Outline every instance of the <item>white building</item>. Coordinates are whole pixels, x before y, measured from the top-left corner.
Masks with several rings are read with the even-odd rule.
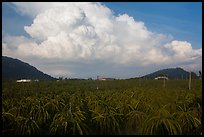
[[[114,78],[98,78],[95,80],[103,81],[110,80],[114,80]]]
[[[15,81],[19,83],[26,82],[31,82],[31,80],[29,79],[23,79]]]
[[[159,76],[154,79],[156,80],[164,79],[168,80],[168,77],[164,76]]]

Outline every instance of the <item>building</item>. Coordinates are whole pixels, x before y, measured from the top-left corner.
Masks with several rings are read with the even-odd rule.
[[[28,82],[31,82],[31,80],[29,79],[22,79],[20,80],[15,81],[18,83]]]
[[[97,78],[97,80],[103,81],[108,80],[116,80],[113,78]]]
[[[168,77],[164,76],[159,76],[154,78],[156,79],[154,80],[164,80],[162,79],[168,80]]]

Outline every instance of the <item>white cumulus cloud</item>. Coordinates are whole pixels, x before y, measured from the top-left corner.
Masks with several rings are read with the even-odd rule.
[[[168,36],[149,31],[144,22],[135,20],[134,18],[126,14],[119,15],[115,16],[109,8],[99,3],[39,3],[27,3],[13,3],[19,13],[29,16],[33,19],[33,23],[23,28],[32,38],[26,38],[22,36],[11,36],[7,35],[3,37],[2,47],[3,55],[14,56],[26,60],[26,58],[33,57],[44,60],[43,62],[55,61],[64,60],[60,63],[69,64],[69,62],[78,62],[77,67],[85,67],[98,64],[102,62],[105,62],[102,68],[112,64],[109,68],[118,66],[127,67],[151,67],[152,64],[157,65],[163,65],[165,64],[169,66],[178,63],[184,63],[189,60],[194,61],[197,59],[201,59],[202,53],[202,49],[193,49],[191,44],[186,41],[179,41],[170,36]],[[54,75],[58,72],[65,74],[66,70],[58,69],[60,70],[53,70],[51,64],[50,67],[46,67],[46,71]],[[67,71],[67,75],[75,73],[76,67],[66,67]],[[91,69],[93,73],[99,71]],[[36,60],[28,60],[32,62]],[[78,64],[83,63],[83,65],[78,65]],[[41,69],[44,69],[41,64]]]

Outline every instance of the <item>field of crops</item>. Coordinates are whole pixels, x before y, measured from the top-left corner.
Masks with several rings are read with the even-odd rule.
[[[191,90],[188,90],[188,80],[167,80],[164,88],[163,81],[157,80],[131,79],[133,80],[119,80],[105,81],[83,80],[51,81],[43,81],[27,83],[17,83],[14,81],[6,82],[2,82],[2,110],[3,128],[2,133],[11,135],[34,134],[46,135],[55,134],[59,135],[63,134],[68,135],[78,134],[89,135],[150,135],[154,134],[158,135],[162,134],[172,135],[176,134],[189,135],[201,134],[202,98],[202,84],[201,80],[192,80]]]

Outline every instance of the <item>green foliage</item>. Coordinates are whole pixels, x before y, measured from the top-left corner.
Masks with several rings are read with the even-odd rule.
[[[83,80],[49,81],[41,81],[37,83],[17,83],[13,81],[4,81],[2,84],[2,115],[3,125],[2,134],[5,135],[85,135],[181,135],[200,135],[201,131],[202,101],[202,89],[201,80],[192,80],[192,89],[188,91],[188,80],[167,80],[165,88],[163,88],[163,82],[155,80],[147,80],[143,79],[142,82],[137,79],[130,80],[99,81]]]
[[[182,132],[181,128],[179,124],[173,116],[164,108],[159,108],[161,109],[155,110],[155,111],[152,115],[150,114],[148,118],[145,121],[143,125],[143,134],[158,135],[177,135],[182,133]]]

